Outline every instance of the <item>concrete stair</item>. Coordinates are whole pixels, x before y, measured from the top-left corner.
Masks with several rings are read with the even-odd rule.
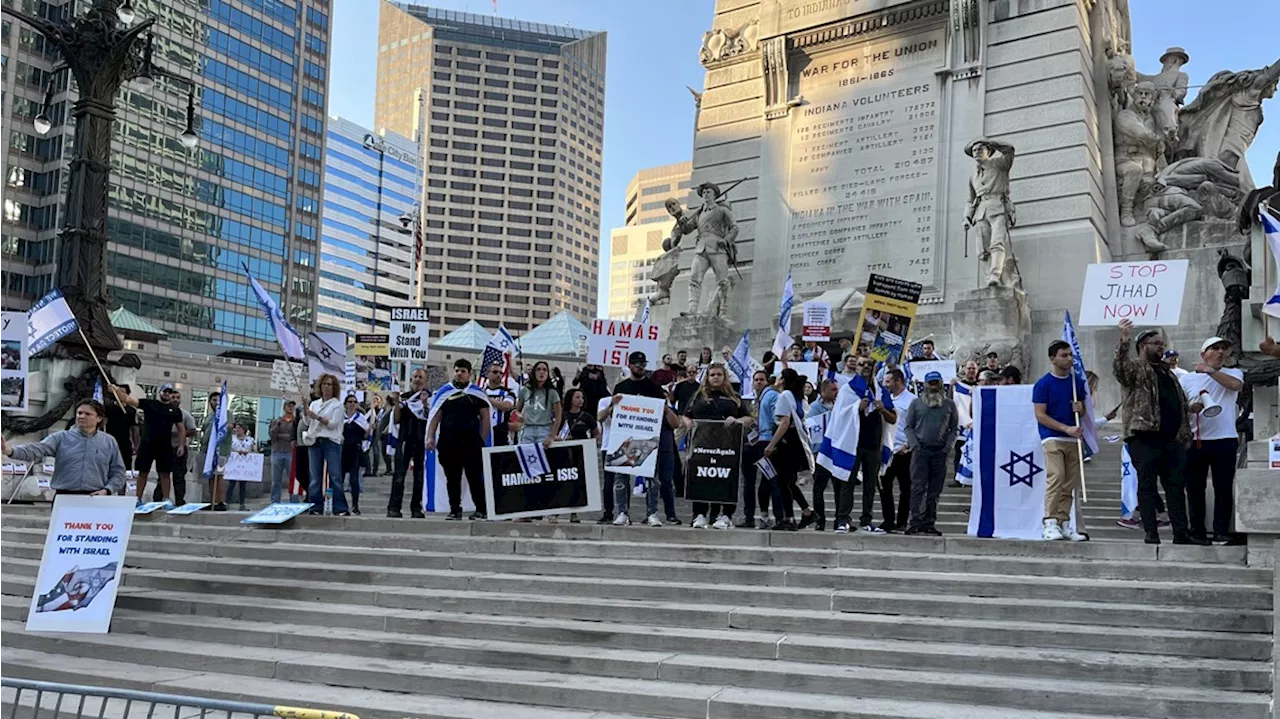
[[[617,717],[964,719],[1180,719],[1269,717],[1273,620],[1272,571],[1244,566],[1244,547],[1144,546],[1138,532],[1082,544],[800,532],[728,531],[535,523],[304,517],[285,528],[242,528],[237,513],[139,517],[135,524],[111,635],[26,634],[23,626],[45,537],[48,508],[7,506],[0,517],[0,551],[5,569],[0,601],[0,638],[5,676],[89,683],[277,703],[340,708],[368,717],[511,717],[518,719]]]

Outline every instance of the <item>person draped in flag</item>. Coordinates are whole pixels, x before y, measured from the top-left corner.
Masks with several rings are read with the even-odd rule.
[[[1120,339],[1115,350],[1113,368],[1116,377],[1124,391],[1122,406],[1123,435],[1138,477],[1139,504],[1146,544],[1160,544],[1157,513],[1157,481],[1162,482],[1165,491],[1175,544],[1209,544],[1209,541],[1191,537],[1186,505],[1186,448],[1192,437],[1187,417],[1201,409],[1188,401],[1176,377],[1163,359],[1165,340],[1159,329],[1148,329],[1138,333],[1135,342],[1137,357],[1131,356],[1129,347],[1134,324],[1126,318],[1119,323]]]
[[[685,429],[696,432],[694,420],[720,421],[727,425],[738,424],[749,427],[755,424],[751,414],[731,385],[727,368],[719,363],[714,363],[708,368],[700,387],[684,413],[681,422]],[[704,502],[693,502],[692,510],[697,517],[707,517],[714,513],[717,517],[711,528],[725,530],[732,528],[732,517],[736,509],[735,503],[711,504]]]
[[[412,468],[412,480],[410,500],[411,517],[424,518],[423,508],[424,475],[426,458],[425,440],[427,416],[431,396],[427,390],[427,376],[425,370],[418,368],[411,373],[409,392],[400,397],[398,404],[393,413],[395,448],[394,466],[387,512],[389,518],[402,518],[406,473]]]
[[[796,531],[812,524],[817,520],[815,515],[797,484],[799,472],[810,469],[809,462],[800,432],[805,430],[798,419],[802,412],[805,378],[792,368],[787,367],[780,372],[775,385],[778,395],[773,411],[776,426],[772,437],[765,447],[763,455],[771,461],[776,471],[773,486],[775,513],[780,505],[782,516],[775,516],[774,530]],[[794,507],[797,503],[803,512],[801,522],[797,524],[794,517]]]
[[[1202,345],[1200,362],[1195,365],[1194,370],[1180,377],[1180,383],[1188,397],[1209,398],[1220,410],[1212,416],[1206,411],[1198,413],[1192,422],[1193,440],[1188,450],[1187,488],[1190,534],[1197,539],[1206,539],[1206,490],[1210,470],[1213,477],[1214,509],[1211,521],[1212,541],[1227,543],[1240,541],[1229,534],[1234,502],[1233,490],[1238,444],[1236,425],[1238,394],[1244,386],[1242,370],[1223,366],[1232,344],[1227,340],[1216,336],[1207,339]]]
[[[300,423],[309,452],[310,483],[308,492],[309,500],[313,504],[310,514],[322,514],[328,495],[332,493],[332,510],[335,515],[350,515],[342,482],[343,404],[340,398],[341,386],[336,376],[326,373],[318,377],[316,385],[319,397],[303,408]],[[324,481],[327,476],[328,484]]]
[[[491,406],[487,395],[471,383],[472,366],[469,360],[460,358],[454,362],[454,376],[452,382],[444,386],[433,395],[430,405],[425,447],[428,452],[435,451],[445,475],[450,511],[445,519],[455,521],[462,520],[462,476],[465,472],[476,511],[469,518],[473,520],[487,519],[483,479],[483,448],[489,441],[491,426]]]
[[[879,476],[882,460],[881,454],[885,424],[894,425],[898,418],[889,392],[877,386],[875,381],[876,361],[869,357],[859,357],[856,364],[859,374],[848,383],[860,398],[857,408],[860,418],[855,464],[850,473],[849,481],[842,482],[837,500],[837,515],[835,531],[842,534],[851,531],[851,517],[854,502],[853,479],[861,469],[862,485],[862,510],[857,528],[871,534],[884,534],[884,530],[873,523],[874,502],[880,486]]]
[[[898,408],[891,445],[892,457],[888,467],[882,477],[881,495],[885,522],[880,526],[887,531],[903,531],[907,530],[910,511],[911,481],[911,449],[907,441],[906,430],[907,412],[901,408],[909,408],[917,396],[908,390],[905,374],[900,369],[892,369],[886,375],[886,387],[890,392],[894,407]],[[893,501],[895,483],[898,490],[897,502]]]
[[[503,366],[497,363],[488,365],[484,370],[485,378],[484,390],[490,405],[491,446],[506,446],[510,444],[509,432],[510,412],[515,407],[516,395],[506,384]]]
[[[908,450],[911,457],[911,510],[906,534],[942,536],[936,527],[937,503],[944,485],[947,451],[955,444],[960,418],[955,402],[946,396],[941,373],[933,371],[926,373],[921,393],[908,407],[904,428]]]
[[[1043,538],[1049,540],[1087,541],[1088,536],[1069,526],[1073,501],[1083,483],[1083,465],[1078,441],[1085,435],[1079,418],[1086,410],[1083,399],[1089,390],[1083,379],[1073,372],[1074,360],[1070,344],[1063,340],[1055,340],[1047,346],[1051,369],[1035,383],[1032,396],[1039,433],[1044,450],[1046,475]]]
[[[357,397],[353,394],[348,394],[342,404],[344,409],[341,469],[344,484],[350,491],[350,513],[360,516],[359,497],[362,491],[362,458],[364,454],[363,447],[370,430],[370,420],[362,413]]]
[[[825,379],[820,381],[817,396],[810,404],[805,414],[805,425],[810,434],[810,447],[820,447],[824,438],[829,415],[834,408],[840,384],[837,379]],[[813,476],[812,501],[815,531],[826,531],[825,497],[826,490],[832,480],[831,471],[819,464],[814,467]]]

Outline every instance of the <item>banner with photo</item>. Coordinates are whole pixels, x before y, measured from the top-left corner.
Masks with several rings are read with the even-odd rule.
[[[133,497],[60,495],[55,498],[44,549],[26,624],[26,631],[108,633],[121,580],[135,509]]]
[[[380,392],[392,391],[393,379],[389,347],[390,339],[389,334],[356,334],[355,339],[355,389],[359,394],[365,391]]]
[[[596,459],[597,445],[593,439],[555,442],[545,451],[549,472],[534,476],[525,473],[514,446],[488,447],[484,448],[485,493],[489,520],[510,519],[601,510],[602,501],[598,463]]]
[[[872,357],[877,361],[897,365],[905,349],[905,338],[909,335],[911,324],[916,314],[923,286],[917,283],[871,273],[865,292],[865,298],[857,325],[857,347],[869,346]]]
[[[685,464],[685,498],[690,500],[717,503],[737,503],[742,458],[743,428],[741,424],[725,425],[723,421],[700,420],[695,422],[689,438],[689,448]]]
[[[664,419],[665,403],[663,399],[624,395],[613,409],[607,443],[603,448],[605,455],[604,465],[607,471],[636,476],[655,477],[661,428]]]
[[[27,379],[29,362],[28,339],[28,313],[4,311],[0,317],[2,328],[0,335],[0,408],[4,411],[25,411],[28,407]]]

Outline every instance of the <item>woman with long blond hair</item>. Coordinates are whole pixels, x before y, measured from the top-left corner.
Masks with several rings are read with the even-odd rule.
[[[754,419],[731,385],[727,368],[722,363],[713,363],[708,366],[699,388],[685,410],[683,424],[688,429],[694,429],[694,420],[721,421],[726,425],[741,424],[745,428],[754,425]],[[732,517],[736,509],[736,503],[724,503],[710,504],[703,502],[694,502],[692,507],[695,517],[692,527],[703,528],[708,527],[709,517],[717,516],[711,527],[724,530],[732,528]]]

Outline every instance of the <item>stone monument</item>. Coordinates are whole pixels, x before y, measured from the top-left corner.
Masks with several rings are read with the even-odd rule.
[[[736,333],[726,318],[729,292],[732,286],[731,269],[737,272],[737,239],[739,230],[728,198],[715,183],[704,182],[695,189],[704,202],[696,209],[683,210],[675,197],[666,201],[667,210],[676,220],[670,235],[663,243],[665,253],[655,265],[653,278],[660,283],[658,297],[670,298],[670,284],[679,273],[668,268],[676,264],[683,235],[697,233],[688,285],[687,310],[669,321],[668,342],[674,346],[678,343],[701,342],[716,348],[725,345]],[[701,303],[702,283],[708,272],[713,274],[716,284],[705,303]],[[660,270],[667,274],[659,280],[657,274]]]

